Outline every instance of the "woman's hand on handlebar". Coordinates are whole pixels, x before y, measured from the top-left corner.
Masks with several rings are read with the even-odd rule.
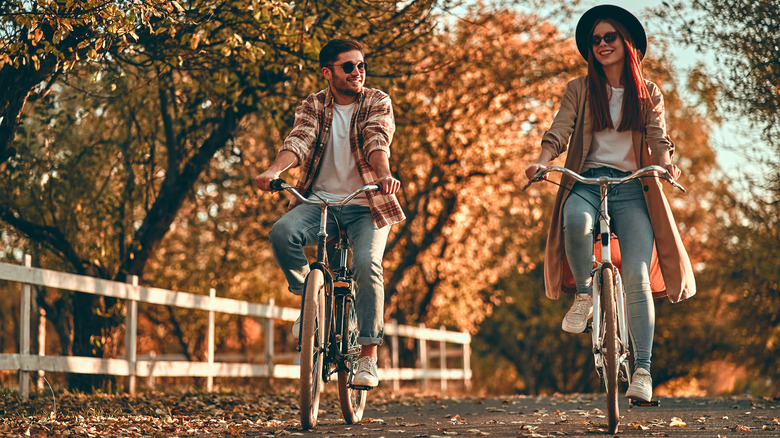
[[[544,171],[549,168],[547,166],[537,163],[526,168],[525,173],[528,181],[522,189],[524,191],[533,183],[543,179],[546,180],[547,178],[547,173],[543,173],[538,179],[535,179],[539,173]]]
[[[545,169],[547,165],[553,158],[552,154],[546,149],[542,149],[534,165],[532,165],[526,168],[525,173],[528,180],[532,181],[539,171]],[[546,180],[546,174],[544,178]]]
[[[681,173],[681,171],[676,165],[669,163],[665,164],[660,164],[661,168],[662,167],[669,173],[673,180],[677,180]]]
[[[529,181],[533,179],[539,171],[546,168],[546,166],[537,163],[530,166],[526,168],[525,173],[526,176]]]
[[[386,176],[376,180],[374,183],[375,184],[379,185],[381,194],[386,195],[391,195],[397,193],[400,188],[401,184],[399,180],[391,176]]]

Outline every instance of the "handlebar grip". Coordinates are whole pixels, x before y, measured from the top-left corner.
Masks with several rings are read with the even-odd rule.
[[[661,176],[662,179],[666,180],[669,184],[685,193],[687,192],[685,188],[674,179],[668,171],[664,170],[664,172]]]
[[[278,191],[280,191],[284,189],[282,184],[286,184],[284,180],[282,179],[276,179],[270,182],[270,186],[271,190]]]
[[[522,191],[526,191],[527,188],[534,183],[544,179],[546,179],[546,175],[549,170],[549,168],[545,166],[542,166],[530,180],[526,183],[522,189]]]

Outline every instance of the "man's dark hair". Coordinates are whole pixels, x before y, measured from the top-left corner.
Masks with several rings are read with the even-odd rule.
[[[340,54],[343,53],[355,50],[360,51],[360,53],[364,55],[363,46],[360,42],[350,39],[333,39],[328,42],[321,50],[319,54],[319,59],[320,67],[322,68],[334,63]]]

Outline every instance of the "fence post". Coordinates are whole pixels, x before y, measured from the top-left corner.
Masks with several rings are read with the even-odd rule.
[[[43,308],[39,307],[39,318],[38,341],[38,356],[45,356],[46,327],[46,312]],[[38,370],[38,374],[37,387],[40,392],[44,389],[44,378],[45,372],[42,370]]]
[[[392,319],[390,323],[393,328],[393,334],[391,337],[391,367],[396,370],[397,376],[400,371],[399,356],[399,344],[398,327],[398,323],[396,319]],[[400,391],[400,381],[398,377],[393,380],[393,391]]]
[[[446,393],[447,387],[447,382],[446,375],[447,367],[446,360],[447,356],[445,335],[446,337],[446,328],[441,325],[440,330],[442,334],[442,339],[439,346],[440,348],[440,369],[442,373],[441,380],[441,391]]]
[[[273,380],[274,374],[274,319],[271,317],[265,319],[265,362],[266,362],[268,378]],[[273,310],[275,303],[274,299],[268,299],[267,304],[269,308],[269,313],[273,313]]]
[[[30,340],[31,320],[30,316],[31,310],[31,304],[32,286],[23,282],[21,292],[20,315],[20,348],[21,361],[20,365],[26,365],[30,351]],[[25,400],[29,399],[29,373],[23,368],[27,368],[22,366],[19,372],[19,381],[21,397]],[[31,255],[25,253],[24,260],[24,264],[27,268],[32,267]]]
[[[422,373],[422,386],[424,392],[428,389],[428,381],[427,377],[428,373],[428,365],[427,342],[424,334],[422,332],[419,340],[420,358],[420,365]],[[426,324],[422,323],[418,326],[424,330]]]
[[[214,288],[211,288],[209,292],[210,296],[210,308],[208,316],[207,361],[208,359],[207,392],[213,392],[213,383],[214,379],[213,375],[213,371],[215,343],[215,323],[214,300],[216,296],[216,292]]]
[[[154,374],[154,369],[156,365],[156,355],[158,354],[153,350],[149,352],[150,361],[149,372],[147,379],[147,385],[150,389],[154,389],[156,385],[156,382]]]
[[[137,346],[137,326],[138,304],[137,300],[128,300],[127,304],[125,325],[126,329],[125,344],[125,358],[128,364],[129,372],[127,381],[128,391],[133,396],[136,391],[136,382]],[[135,275],[130,275],[127,280],[134,288],[138,286],[139,281],[139,277]]]
[[[471,381],[470,377],[471,372],[470,363],[470,342],[471,338],[469,333],[466,331],[462,332],[468,336],[468,341],[463,344],[463,358],[464,380],[464,386],[467,391],[471,389]]]

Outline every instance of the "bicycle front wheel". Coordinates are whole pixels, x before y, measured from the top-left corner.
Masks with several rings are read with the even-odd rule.
[[[357,365],[357,352],[352,351],[359,351],[359,347],[357,343],[357,316],[354,307],[354,301],[351,299],[345,299],[343,313],[344,322],[345,352],[347,356],[346,363],[348,370],[340,370],[338,373],[338,383],[340,403],[343,415],[347,424],[354,424],[362,420],[368,393],[368,390],[356,389],[350,387],[350,382],[356,371]]]
[[[605,364],[604,377],[606,389],[609,433],[613,434],[617,433],[619,421],[618,390],[618,344],[616,314],[614,273],[611,267],[602,270],[601,295],[601,306],[603,314],[603,338],[602,349]]]
[[[300,416],[303,429],[316,428],[320,396],[323,384],[322,376],[324,351],[323,347],[325,326],[325,298],[324,294],[325,282],[323,271],[314,268],[307,277],[303,301],[303,313],[301,321],[300,393]]]

